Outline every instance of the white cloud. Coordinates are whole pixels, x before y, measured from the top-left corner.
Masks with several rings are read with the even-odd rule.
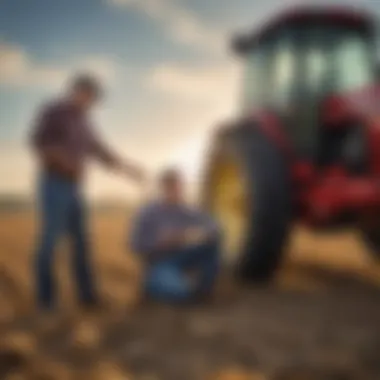
[[[184,8],[174,0],[106,0],[108,4],[118,7],[125,7],[137,11],[156,21],[162,25],[172,39],[182,44],[208,50],[221,51],[224,47],[224,41],[222,33],[218,30],[208,26],[194,13]]]
[[[39,63],[34,60],[22,47],[6,43],[0,41],[0,85],[16,87],[28,87],[32,86],[54,88],[62,86],[71,73],[84,70],[93,74],[105,81],[110,82],[114,80],[116,76],[118,68],[116,63],[105,57],[80,57],[73,62],[62,66],[56,66]]]
[[[239,70],[239,66],[229,62],[225,62],[217,65],[192,66],[168,63],[154,68],[146,80],[146,84],[148,88],[170,95],[178,99],[179,98],[200,102],[214,102],[220,99],[230,98],[236,94],[238,82]]]
[[[135,3],[135,1],[133,0],[108,0],[108,3],[115,6],[123,6]]]
[[[27,53],[20,47],[0,42],[0,84],[12,86],[28,86],[32,85],[55,86],[62,83],[66,76],[66,72],[61,69],[37,64],[31,60]]]

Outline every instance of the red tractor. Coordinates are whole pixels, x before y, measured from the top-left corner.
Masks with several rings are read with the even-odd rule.
[[[314,229],[327,230],[357,226],[372,252],[380,258],[380,86],[376,52],[377,44],[376,19],[369,14],[346,8],[340,9],[299,7],[271,20],[256,32],[234,40],[234,48],[245,61],[245,74],[243,79],[242,112],[237,120],[222,128],[216,134],[206,172],[203,194],[205,205],[220,221],[225,231],[225,250],[241,278],[266,281],[273,275],[281,260],[283,250],[292,225],[300,223]]]

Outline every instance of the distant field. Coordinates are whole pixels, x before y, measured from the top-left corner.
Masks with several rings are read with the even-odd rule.
[[[116,212],[97,212],[90,216],[94,250],[94,267],[101,293],[107,307],[101,314],[84,316],[75,305],[69,269],[70,257],[63,243],[57,258],[57,272],[59,276],[62,314],[52,325],[41,323],[35,313],[33,305],[33,250],[36,228],[35,216],[30,212],[0,212],[0,379],[17,380],[87,380],[123,380],[128,379],[149,380],[214,380],[266,380],[270,377],[253,377],[252,373],[259,370],[265,372],[300,362],[303,367],[295,371],[311,373],[306,377],[284,377],[285,380],[330,379],[324,375],[315,376],[314,366],[322,367],[322,352],[330,352],[329,366],[361,373],[354,380],[378,380],[380,376],[369,364],[357,363],[355,369],[351,369],[350,355],[358,357],[360,350],[380,351],[380,270],[353,233],[328,237],[318,237],[299,231],[294,234],[285,263],[273,286],[266,289],[242,289],[223,278],[218,289],[217,306],[206,309],[176,309],[140,303],[140,267],[125,245],[130,221],[123,210]],[[327,328],[331,335],[331,343],[319,342],[321,331]],[[374,351],[368,355],[375,363],[380,357]],[[337,365],[330,363],[335,354]],[[186,371],[179,378],[178,371]]]

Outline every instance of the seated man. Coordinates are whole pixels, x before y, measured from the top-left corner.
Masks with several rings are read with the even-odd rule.
[[[207,298],[211,293],[217,276],[219,260],[219,245],[220,231],[215,222],[208,216],[187,206],[184,201],[184,188],[182,174],[174,169],[165,171],[160,177],[159,182],[160,199],[144,207],[137,217],[132,233],[132,248],[134,252],[140,255],[146,265],[145,284],[145,290],[148,296],[158,300],[170,302],[183,302]]]

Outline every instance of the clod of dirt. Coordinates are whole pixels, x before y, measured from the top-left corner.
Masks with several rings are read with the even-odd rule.
[[[13,332],[5,335],[1,338],[0,345],[0,378],[2,378],[16,370],[20,369],[32,360],[37,350],[37,344],[33,335],[22,332]]]
[[[135,380],[162,380],[158,375],[154,374],[144,374],[140,376]]]
[[[28,375],[27,378],[29,380],[72,380],[72,375],[70,371],[63,365],[59,363],[45,361],[42,357],[32,363],[27,370]]]
[[[78,324],[74,329],[71,338],[71,343],[74,348],[81,349],[88,349],[95,348],[99,345],[101,338],[101,333],[99,327],[94,324],[95,323],[88,321],[84,320]]]
[[[256,372],[248,372],[238,369],[229,369],[231,370],[226,370],[220,371],[207,379],[208,380],[268,380],[266,376],[265,377],[262,373]]]
[[[81,373],[77,380],[133,380],[133,377],[130,376],[123,371],[120,366],[115,363],[111,362],[101,362],[96,365],[91,369]]]
[[[21,367],[25,364],[25,359],[20,353],[12,351],[7,351],[9,352],[1,352],[0,355],[0,376],[2,377],[16,370]]]
[[[29,380],[26,374],[15,372],[17,373],[10,373],[7,375],[6,376],[4,380]]]
[[[208,318],[203,315],[197,316],[196,314],[193,318],[189,318],[187,322],[187,326],[189,333],[196,337],[203,338],[207,338],[215,336],[223,332],[223,326],[219,323],[218,318]]]
[[[329,370],[321,368],[296,368],[282,371],[276,375],[271,378],[274,380],[360,380],[358,379],[365,380],[347,371]]]

